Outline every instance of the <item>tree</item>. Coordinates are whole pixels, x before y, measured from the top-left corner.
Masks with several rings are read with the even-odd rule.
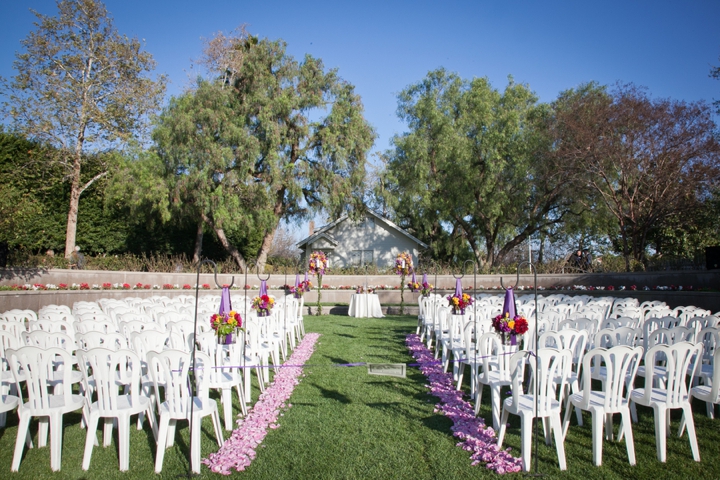
[[[243,33],[232,38],[215,42],[207,65],[214,65],[210,80],[200,80],[196,88],[173,100],[160,117],[154,135],[160,155],[167,167],[166,172],[172,180],[174,201],[182,203],[213,229],[235,259],[241,270],[245,270],[245,259],[226,237],[225,232],[230,226],[248,231],[255,229],[262,232],[262,242],[258,251],[257,264],[263,269],[280,219],[291,221],[307,217],[312,212],[324,209],[331,215],[339,215],[344,211],[354,212],[362,203],[363,183],[367,150],[372,146],[375,133],[363,117],[362,106],[353,86],[339,78],[335,70],[326,71],[321,61],[308,55],[299,63],[286,54],[283,41],[258,40]]]
[[[151,54],[141,51],[140,41],[119,35],[103,3],[95,0],[60,0],[58,4],[59,16],[51,17],[35,12],[38,19],[37,28],[21,41],[24,51],[16,55],[14,67],[18,72],[11,83],[2,79],[2,90],[6,99],[3,103],[3,113],[12,117],[16,130],[29,138],[52,145],[57,149],[56,161],[61,165],[70,184],[70,193],[65,240],[65,256],[69,257],[75,246],[80,195],[96,181],[107,174],[107,168],[84,180],[82,175],[86,154],[117,147],[143,134],[148,114],[158,108],[164,94],[165,80],[162,76],[155,80],[146,76],[155,66]]]
[[[542,126],[548,111],[547,106],[537,104],[537,98],[525,85],[517,84],[511,78],[504,92],[493,89],[486,77],[466,81],[441,69],[429,73],[423,81],[407,88],[399,96],[398,114],[408,123],[410,131],[393,139],[395,149],[387,154],[386,190],[401,225],[413,224],[420,239],[431,237],[437,239],[462,234],[479,265],[491,268],[501,262],[512,249],[542,229],[561,222],[573,204],[569,191],[564,186],[568,173],[552,162],[556,159],[547,155],[548,139]]]
[[[562,93],[557,103],[556,155],[564,158],[585,176],[577,177],[574,187],[594,194],[615,220],[619,228],[618,248],[625,258],[626,268],[630,269],[631,258],[641,263],[645,260],[651,233],[671,225],[675,219],[692,213],[716,188],[720,176],[719,149],[713,133],[715,128],[708,105],[701,102],[691,103],[666,99],[652,99],[641,89],[632,85],[619,86],[609,94],[604,88],[592,84]]]

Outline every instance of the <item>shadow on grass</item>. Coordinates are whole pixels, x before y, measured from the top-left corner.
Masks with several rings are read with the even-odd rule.
[[[350,399],[350,398],[336,390],[327,389],[321,386],[316,383],[310,385],[312,385],[319,390],[323,397],[331,400],[335,400],[343,404],[349,404],[353,402]]]

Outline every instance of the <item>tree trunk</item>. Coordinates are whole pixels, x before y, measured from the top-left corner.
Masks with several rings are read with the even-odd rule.
[[[202,219],[198,221],[195,243],[193,255],[192,260],[193,264],[199,263],[201,259],[202,249],[202,245],[204,225],[204,221]]]
[[[229,241],[224,233],[224,230],[215,226],[213,220],[206,215],[202,214],[203,221],[209,225],[215,232],[222,245],[235,261],[239,268],[241,273],[244,273],[246,269],[246,262],[240,253]]]
[[[269,251],[272,245],[273,240],[277,229],[277,227],[270,231],[265,234],[258,254],[257,261],[257,266],[260,272],[264,272],[264,268],[265,268]]]
[[[65,258],[69,259],[75,250],[76,242],[77,225],[79,202],[81,191],[80,183],[81,177],[82,133],[81,133],[75,149],[71,179],[71,185],[70,200],[66,230]]]

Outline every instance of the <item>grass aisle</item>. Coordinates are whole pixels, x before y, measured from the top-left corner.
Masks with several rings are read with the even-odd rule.
[[[290,400],[292,407],[284,411],[278,422],[281,428],[270,430],[257,451],[257,457],[244,472],[233,472],[230,478],[280,480],[291,479],[431,479],[522,478],[517,474],[499,476],[481,466],[471,467],[470,454],[455,445],[460,441],[451,435],[451,420],[433,411],[438,398],[429,395],[426,378],[415,368],[408,368],[407,379],[368,375],[365,367],[339,368],[332,364],[361,362],[380,363],[413,362],[404,340],[407,334],[415,331],[416,319],[411,316],[392,316],[382,319],[361,319],[329,315],[305,318],[306,330],[322,335]],[[676,435],[679,418],[674,412],[668,442],[668,463],[662,464],[656,460],[653,418],[650,410],[639,407],[640,423],[633,425],[638,466],[629,467],[624,442],[603,442],[603,467],[592,466],[591,418],[585,414],[585,426],[578,428],[573,418],[566,442],[568,471],[558,471],[555,448],[540,443],[540,471],[550,478],[585,479],[605,479],[720,478],[720,421],[706,418],[704,404],[694,403],[695,419],[702,463],[692,462],[687,434],[680,439]],[[144,431],[131,430],[130,470],[124,474],[118,471],[117,436],[109,448],[95,447],[89,472],[80,470],[86,431],[79,428],[80,414],[66,415],[63,438],[62,471],[54,474],[50,469],[49,448],[26,450],[19,473],[11,474],[10,468],[17,430],[17,415],[8,415],[8,427],[0,430],[0,478],[45,479],[112,479],[176,478],[187,471],[187,450],[189,446],[187,422],[179,424],[174,447],[167,449],[162,476],[154,475],[155,443],[147,425]],[[520,455],[519,421],[512,415],[505,445],[513,448],[513,455]],[[210,422],[205,420],[202,435],[203,458],[217,450]],[[481,415],[490,422],[489,391],[485,391]],[[203,467],[201,478],[225,479]],[[31,429],[37,446],[37,424],[33,421]]]

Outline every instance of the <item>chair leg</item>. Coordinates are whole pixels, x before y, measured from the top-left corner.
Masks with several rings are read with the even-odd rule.
[[[560,470],[566,470],[566,458],[560,418],[560,412],[558,411],[553,415],[549,418],[549,422],[554,433],[554,438],[556,445],[556,449],[558,457],[559,466]]]
[[[474,413],[476,417],[479,413],[481,406],[481,400],[482,400],[484,384],[482,384],[478,382],[478,384],[475,396],[475,404]]]
[[[592,427],[593,449],[593,461],[595,466],[600,466],[602,461],[602,448],[604,424],[604,416],[601,411],[595,409],[591,410],[592,416]]]
[[[50,417],[51,466],[52,471],[60,471],[61,469],[62,436],[62,414],[51,414]]]
[[[630,465],[635,465],[636,461],[634,445],[634,440],[632,430],[632,423],[630,417],[629,411],[626,410],[622,412],[620,433],[619,437],[625,434],[625,439],[628,456],[628,458]]]
[[[497,385],[491,385],[491,402],[492,414],[493,428],[496,432],[498,430],[500,422],[500,417],[502,406],[501,391],[501,386]]]
[[[217,442],[219,447],[223,447],[224,441],[219,414],[216,410],[212,414],[212,418]]]
[[[99,418],[95,412],[91,412],[88,417],[89,417],[88,421],[84,453],[82,466],[83,470],[88,470],[94,445],[97,443],[97,429]]]
[[[501,448],[503,442],[507,424],[507,421],[509,416],[509,412],[503,408],[503,410],[500,428],[497,435],[498,439],[498,443],[497,444],[498,448]]]
[[[20,414],[18,429],[11,471],[17,472],[19,468],[24,446],[28,437],[29,437],[28,433],[30,418],[30,416],[26,414]]]
[[[127,471],[129,468],[129,449],[130,427],[130,417],[128,414],[125,418],[118,418],[119,462],[119,471]]]
[[[242,416],[244,417],[248,415],[247,409],[244,391],[243,385],[243,381],[241,381],[236,384],[236,390],[239,398],[239,402]],[[243,374],[244,376],[244,371]]]
[[[666,409],[661,405],[656,405],[654,408],[655,432],[657,457],[659,461],[665,463],[666,461],[666,423],[667,419],[666,414]]]
[[[581,409],[574,407],[570,401],[569,395],[566,400],[565,410],[565,414],[564,414],[562,427],[563,431],[563,439],[565,438],[568,430],[573,407],[578,411]]]
[[[683,423],[685,423],[687,427],[690,444],[693,458],[696,462],[700,462],[700,458],[696,434],[694,426],[694,420],[692,416],[692,411],[691,406],[688,402],[683,408]]]
[[[190,453],[191,461],[191,468],[194,473],[200,473],[200,438],[201,418],[199,415],[195,415],[191,420],[192,424],[192,429]]]
[[[233,430],[232,400],[232,388],[224,388],[221,392],[223,408],[225,427],[226,430]]]
[[[533,417],[530,415],[521,415],[521,452],[523,468],[523,471],[529,471],[531,466],[531,447],[532,431]]]
[[[166,416],[161,415],[159,422],[158,434],[158,438],[156,451],[155,472],[157,473],[161,473],[162,469],[165,450],[167,446],[167,439],[170,419]]]

